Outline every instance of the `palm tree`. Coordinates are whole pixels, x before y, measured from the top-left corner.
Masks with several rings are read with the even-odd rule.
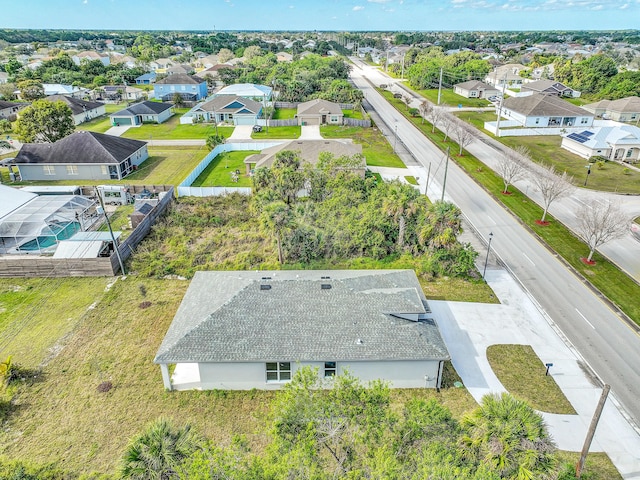
[[[465,432],[462,438],[463,443],[480,463],[489,467],[503,478],[518,480],[546,479],[551,478],[555,466],[553,454],[555,447],[549,435],[542,417],[525,402],[517,399],[506,392],[501,395],[493,394],[484,396],[480,406],[475,410],[464,415],[461,422],[462,427]]]
[[[420,230],[419,237],[421,243],[432,248],[446,248],[456,243],[459,234],[461,230],[461,211],[452,203],[442,201],[438,201],[429,206],[425,223]]]
[[[11,149],[12,147],[10,143],[4,140],[0,140],[0,149]]]
[[[416,195],[414,195],[415,191],[412,187],[406,187],[398,183],[399,184],[391,184],[387,195],[383,201],[382,208],[386,215],[391,217],[398,222],[398,231],[397,246],[401,251],[404,247],[404,241],[407,217],[409,217],[417,211],[418,205],[415,199]]]
[[[166,480],[178,478],[182,463],[197,450],[200,448],[201,441],[191,430],[190,426],[176,427],[167,418],[159,418],[148,426],[145,431],[131,441],[125,452],[121,472],[123,478],[142,480]]]
[[[284,257],[282,245],[282,234],[285,228],[289,228],[293,221],[293,214],[288,205],[281,201],[276,201],[265,206],[260,217],[261,222],[264,227],[270,230],[275,234],[278,250],[278,256],[280,264],[284,264]]]

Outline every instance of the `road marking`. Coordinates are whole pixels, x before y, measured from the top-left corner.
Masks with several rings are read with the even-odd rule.
[[[494,225],[498,225],[497,224],[491,217],[487,215],[487,217]]]
[[[595,330],[595,328],[580,311],[576,308],[575,307],[576,312],[584,319],[586,323],[588,323],[591,328]]]
[[[523,254],[528,261],[534,266],[535,266],[535,264],[523,251]]]

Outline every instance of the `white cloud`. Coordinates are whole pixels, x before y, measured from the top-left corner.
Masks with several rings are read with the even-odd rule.
[[[355,11],[359,11],[364,9],[366,7],[362,6],[354,6],[352,10]]]
[[[390,2],[392,0],[366,0],[370,3],[375,3],[382,4]]]

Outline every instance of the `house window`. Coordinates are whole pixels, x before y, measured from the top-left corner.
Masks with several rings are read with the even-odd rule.
[[[583,117],[582,119],[581,117],[581,124],[583,125],[588,124],[588,118]]]
[[[331,116],[331,122],[334,123],[338,122],[338,116]]]
[[[106,165],[101,165],[101,174],[104,175],[108,175],[108,170]]]
[[[289,381],[291,378],[291,366],[290,362],[267,362],[266,365],[266,378],[267,382],[278,382]]]
[[[70,175],[78,175],[78,170],[77,165],[68,165],[66,166],[67,174]]]
[[[630,158],[632,153],[632,149],[628,149],[626,153],[626,158]]]
[[[539,124],[540,120],[539,118],[536,118],[535,123],[537,126]]]
[[[182,91],[185,91],[186,90],[186,86],[184,85],[182,85],[181,88]]]
[[[336,376],[337,372],[337,363],[335,362],[324,362],[324,377],[332,377]]]
[[[44,165],[43,167],[43,171],[44,175],[49,175],[47,176],[54,175],[55,175],[55,167],[52,165]]]

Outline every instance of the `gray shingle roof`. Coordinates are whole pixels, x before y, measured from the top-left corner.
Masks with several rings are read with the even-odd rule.
[[[260,103],[247,98],[234,95],[219,95],[198,106],[199,110],[212,112],[214,111],[218,113],[233,113],[246,108],[248,110],[253,113],[257,113],[261,110],[262,106]],[[236,102],[243,106],[233,107],[228,107]]]
[[[161,363],[207,362],[320,361],[329,359],[338,361],[377,360],[415,360],[448,359],[449,355],[436,323],[431,317],[426,300],[414,272],[410,270],[346,270],[342,271],[278,271],[273,273],[244,271],[224,272],[197,272],[159,349],[154,362]],[[260,284],[269,284],[272,288],[262,291]],[[331,284],[331,289],[322,289],[321,284]],[[261,277],[272,277],[262,282]]]
[[[159,114],[173,107],[174,105],[170,103],[144,101],[132,105],[109,116],[114,117],[131,116],[140,115],[154,115]]]
[[[321,99],[316,99],[301,103],[297,107],[297,116],[304,115],[324,114],[341,115],[343,114],[339,104]]]
[[[559,82],[552,80],[544,79],[540,80],[526,83],[522,85],[521,90],[526,91],[528,90],[538,92],[551,91],[559,93],[566,91],[571,91],[573,90]]]
[[[70,108],[73,114],[76,115],[99,107],[104,105],[103,103],[83,100],[68,96],[64,95],[53,95],[46,97],[46,101],[47,100],[52,102],[61,101],[67,104]]]
[[[184,73],[179,73],[170,75],[161,80],[156,81],[156,84],[181,85],[192,84],[197,85],[206,81],[189,75]]]
[[[465,90],[497,90],[497,88],[484,82],[477,80],[471,80],[456,84],[455,86]]]
[[[141,148],[146,145],[146,142],[118,137],[89,131],[78,131],[54,143],[24,144],[13,162],[19,164],[111,164],[120,163]]]
[[[548,95],[537,93],[529,96],[521,97],[510,97],[505,99],[503,103],[504,108],[509,109],[527,116],[583,116],[587,117],[593,114],[553,95]]]

